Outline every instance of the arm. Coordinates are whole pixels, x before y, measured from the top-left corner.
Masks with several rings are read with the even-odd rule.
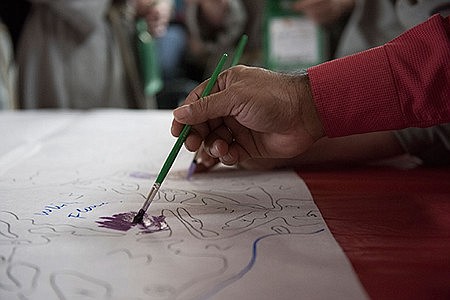
[[[450,123],[448,123],[426,128],[409,128],[401,130],[395,132],[395,135],[405,151],[420,158],[425,165],[439,165],[450,164]]]
[[[413,28],[385,45],[350,56],[335,60],[313,67],[308,70],[314,102],[327,136],[334,137],[366,132],[399,129],[409,127],[426,127],[450,121],[449,83],[450,79],[450,19],[435,15],[426,22]]]

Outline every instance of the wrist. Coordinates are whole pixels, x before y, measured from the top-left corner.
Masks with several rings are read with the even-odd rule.
[[[297,89],[298,97],[298,101],[300,101],[301,113],[301,118],[303,122],[305,129],[315,141],[325,136],[324,129],[313,99],[310,83],[308,75],[306,71],[302,71],[302,73],[298,76],[299,84],[296,85]]]

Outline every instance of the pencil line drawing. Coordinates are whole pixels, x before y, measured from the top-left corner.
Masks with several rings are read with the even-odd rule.
[[[228,278],[222,281],[221,283],[214,286],[206,293],[200,296],[199,299],[209,299],[221,290],[230,285],[236,281],[240,279],[247,273],[251,270],[255,263],[257,258],[257,247],[259,242],[266,238],[276,235],[275,232],[274,234],[270,234],[260,237],[253,241],[252,248],[252,255],[248,263],[242,270]],[[324,231],[324,229],[320,229],[316,231],[308,234],[316,234]],[[285,232],[280,234],[286,234]]]
[[[54,188],[55,197],[47,202],[41,201],[31,213],[25,215],[10,209],[0,212],[0,248],[2,260],[0,287],[0,296],[21,295],[25,298],[49,293],[55,299],[69,299],[76,297],[103,299],[207,299],[245,277],[258,261],[258,246],[262,240],[290,235],[315,236],[324,232],[326,228],[315,205],[309,196],[295,196],[295,186],[289,186],[267,176],[243,179],[220,174],[213,180],[200,179],[187,182],[177,176],[169,177],[155,198],[151,213],[156,216],[161,215],[167,223],[167,229],[159,231],[145,231],[129,224],[129,211],[138,207],[147,192],[146,188],[153,175],[138,171],[118,171],[104,177],[77,178],[59,183]],[[29,189],[39,189],[39,175],[44,172],[36,172],[33,188],[27,184]],[[57,253],[50,262],[39,260],[46,253]],[[18,269],[27,270],[28,275],[18,276]],[[19,190],[14,187],[8,191],[14,194]],[[214,181],[221,183],[218,187],[214,187]],[[65,249],[64,254],[56,249]]]
[[[50,277],[50,282],[52,287],[59,299],[74,299],[82,297],[88,299],[111,299],[112,295],[112,288],[110,284],[101,280],[73,271],[62,271],[58,272],[52,273]]]

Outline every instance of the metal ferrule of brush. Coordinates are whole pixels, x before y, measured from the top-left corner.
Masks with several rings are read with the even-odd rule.
[[[142,208],[144,211],[148,211],[147,210],[157,193],[161,185],[160,183],[155,182],[152,187]]]

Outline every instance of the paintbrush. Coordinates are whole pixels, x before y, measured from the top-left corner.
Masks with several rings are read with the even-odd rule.
[[[248,40],[248,36],[244,34],[241,38],[238,44],[234,53],[232,62],[230,66],[231,67],[237,65],[243,53],[245,47]],[[188,169],[187,178],[189,180],[195,172],[197,168],[198,162],[198,157],[200,152],[198,149],[195,154],[193,160],[190,165]]]
[[[164,163],[142,207],[133,219],[134,224],[142,222],[144,214],[148,209],[150,205],[157,193],[163,181],[168,173],[176,158],[179,152],[191,129],[191,125],[184,125],[184,126],[179,136]],[[227,59],[228,55],[226,53],[223,54],[206,86],[201,95],[200,99],[209,95]]]

